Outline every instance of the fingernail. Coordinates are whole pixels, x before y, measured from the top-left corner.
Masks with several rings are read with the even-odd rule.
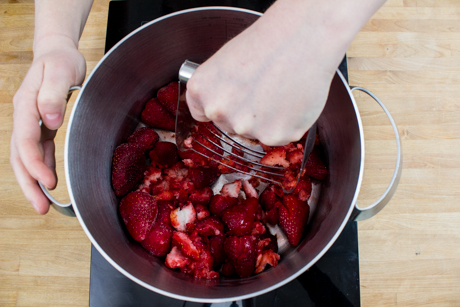
[[[49,114],[45,114],[45,120],[48,125],[53,125],[51,126],[59,125],[60,123],[60,117],[61,117],[60,113],[51,113]]]
[[[31,203],[36,212],[39,213],[39,210],[35,203]]]

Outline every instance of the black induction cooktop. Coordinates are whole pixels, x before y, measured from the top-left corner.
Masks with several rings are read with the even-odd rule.
[[[109,306],[132,306],[141,307],[145,306],[190,307],[258,306],[288,307],[325,306],[360,306],[360,290],[357,222],[349,221],[341,234],[329,251],[306,272],[293,281],[273,291],[257,297],[241,301],[224,303],[200,303],[183,301],[170,298],[151,291],[130,280],[119,272],[103,258],[99,252],[92,245],[91,256],[90,297],[89,303],[90,307]],[[266,0],[136,0],[110,1],[106,42],[106,52],[122,38],[136,28],[149,21],[169,13],[183,9],[202,6],[231,6],[245,8],[264,12],[273,1]],[[347,78],[347,65],[345,57],[339,68],[343,75]]]

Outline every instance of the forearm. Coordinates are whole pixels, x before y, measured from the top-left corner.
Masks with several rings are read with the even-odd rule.
[[[74,45],[77,49],[79,40],[91,8],[93,0],[35,0],[35,18],[34,51],[35,55],[44,51],[43,50],[52,47],[53,44],[60,42]]]
[[[341,58],[345,53],[355,36],[369,19],[385,2],[385,0],[327,0],[323,1],[311,0],[278,0],[274,4],[265,14],[258,25],[260,33],[264,32],[272,34],[260,36],[274,40],[276,39],[284,44],[291,44],[300,49],[304,48],[302,54],[308,54],[308,52],[317,53],[310,55],[316,59],[329,58]],[[267,43],[277,44],[273,41]],[[287,46],[288,49],[293,46]]]

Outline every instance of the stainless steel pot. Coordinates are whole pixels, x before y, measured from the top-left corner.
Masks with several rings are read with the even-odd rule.
[[[65,149],[65,169],[68,188],[72,205],[63,205],[56,202],[54,206],[64,213],[74,211],[88,237],[101,254],[119,271],[137,283],[155,292],[181,300],[204,302],[218,302],[243,299],[259,295],[288,283],[313,265],[328,249],[338,237],[348,220],[366,218],[378,212],[392,196],[399,180],[401,169],[401,149],[397,129],[388,113],[393,125],[398,145],[396,170],[390,185],[381,198],[366,210],[358,209],[356,202],[363,174],[364,149],[362,126],[357,107],[347,83],[339,72],[334,76],[326,106],[318,122],[322,143],[326,151],[329,174],[323,185],[319,204],[309,225],[308,233],[300,245],[283,253],[279,265],[255,276],[242,279],[223,278],[217,281],[198,280],[166,268],[162,261],[151,255],[127,235],[117,210],[119,200],[115,197],[111,185],[111,161],[113,150],[133,132],[138,123],[140,113],[147,100],[163,85],[177,78],[179,67],[187,59],[199,63],[204,61],[229,40],[254,22],[261,14],[243,9],[214,7],[182,11],[152,21],[129,35],[108,52],[93,71],[81,90],[74,106],[68,128]]]

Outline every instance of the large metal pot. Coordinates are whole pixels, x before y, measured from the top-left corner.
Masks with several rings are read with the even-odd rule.
[[[72,205],[66,209],[64,205],[54,205],[62,211],[73,210],[91,241],[101,254],[119,271],[137,283],[153,291],[181,300],[205,302],[217,302],[235,300],[256,296],[272,290],[291,281],[315,263],[335,241],[349,219],[371,216],[381,209],[393,194],[398,182],[401,168],[401,155],[398,134],[398,160],[396,170],[390,186],[380,200],[366,210],[357,209],[356,203],[363,172],[364,150],[362,126],[357,107],[347,83],[339,72],[334,77],[325,109],[318,121],[321,140],[326,151],[329,174],[323,185],[317,209],[308,227],[307,235],[298,247],[291,248],[282,254],[279,265],[255,276],[242,279],[221,278],[217,281],[198,280],[166,268],[162,261],[147,252],[125,232],[123,222],[119,217],[117,209],[119,201],[114,194],[111,185],[111,161],[113,150],[133,132],[138,123],[140,113],[147,100],[163,85],[177,78],[178,69],[186,59],[199,63],[204,61],[229,40],[254,22],[261,14],[247,10],[232,8],[213,7],[188,10],[168,15],[148,23],[125,38],[104,56],[83,86],[75,103],[68,127],[65,148],[65,169],[68,188]]]

